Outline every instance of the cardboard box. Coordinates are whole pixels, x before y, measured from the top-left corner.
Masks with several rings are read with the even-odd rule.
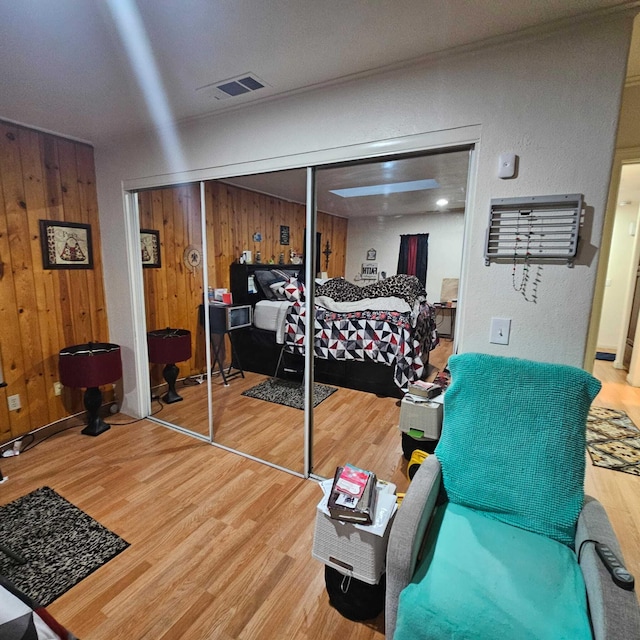
[[[424,402],[415,402],[406,397],[401,400],[400,422],[399,427],[402,432],[406,433],[416,440],[437,440],[440,438],[443,415],[443,403],[430,401]]]

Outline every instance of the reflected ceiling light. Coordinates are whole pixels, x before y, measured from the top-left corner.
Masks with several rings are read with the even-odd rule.
[[[330,192],[343,198],[358,197],[376,195],[387,195],[393,193],[397,193],[426,190],[437,188],[441,185],[435,180],[431,179],[423,180],[383,184],[332,190]]]
[[[439,206],[446,206],[449,202],[447,199],[443,198],[436,200],[436,205]]]

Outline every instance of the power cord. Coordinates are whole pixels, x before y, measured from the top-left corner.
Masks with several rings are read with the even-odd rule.
[[[85,426],[82,424],[73,424],[48,435],[34,444],[35,438],[34,434],[28,434],[24,437],[32,438],[27,445],[20,449],[20,455],[21,455],[33,449],[40,444],[52,437],[70,429]],[[157,415],[165,407],[159,397],[154,397],[151,399],[157,401],[160,407],[157,411],[153,412],[149,416],[122,423],[109,422],[109,426],[124,426],[133,424],[144,420],[148,417]]]
[[[581,542],[577,555],[577,562],[580,563],[580,560],[583,548],[585,544],[590,543],[598,544],[598,541],[593,539],[586,539]]]

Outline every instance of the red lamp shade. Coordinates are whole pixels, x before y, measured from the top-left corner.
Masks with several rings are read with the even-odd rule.
[[[163,364],[172,364],[190,359],[192,354],[191,343],[191,334],[189,330],[167,328],[167,329],[152,331],[147,334],[149,359],[150,363]]]
[[[121,351],[119,345],[108,343],[91,343],[67,347],[59,352],[59,370],[61,383],[65,386],[90,388],[97,387],[117,381],[122,377]]]

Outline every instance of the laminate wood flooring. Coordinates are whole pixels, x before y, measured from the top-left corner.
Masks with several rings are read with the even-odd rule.
[[[348,621],[330,606],[324,586],[324,566],[311,557],[316,506],[322,494],[316,483],[239,456],[146,420],[115,427],[95,438],[80,435],[81,425],[57,434],[17,457],[2,459],[2,471],[10,479],[0,487],[0,502],[6,503],[42,486],[49,486],[129,542],[131,546],[50,605],[51,613],[83,640],[193,640],[269,638],[311,640],[381,640],[384,636],[382,615],[366,624]],[[629,570],[640,577],[640,477],[594,467],[587,461],[586,491],[603,502],[621,542]],[[625,410],[640,426],[640,390],[624,385],[624,372],[615,371],[609,363],[596,362],[595,375],[605,383],[596,403]],[[377,449],[370,444],[368,454],[383,476],[397,483],[400,491],[407,487],[399,442],[387,447],[383,439]],[[352,414],[345,416],[336,411],[334,422],[352,423]],[[126,421],[126,416],[116,415],[111,422]]]

